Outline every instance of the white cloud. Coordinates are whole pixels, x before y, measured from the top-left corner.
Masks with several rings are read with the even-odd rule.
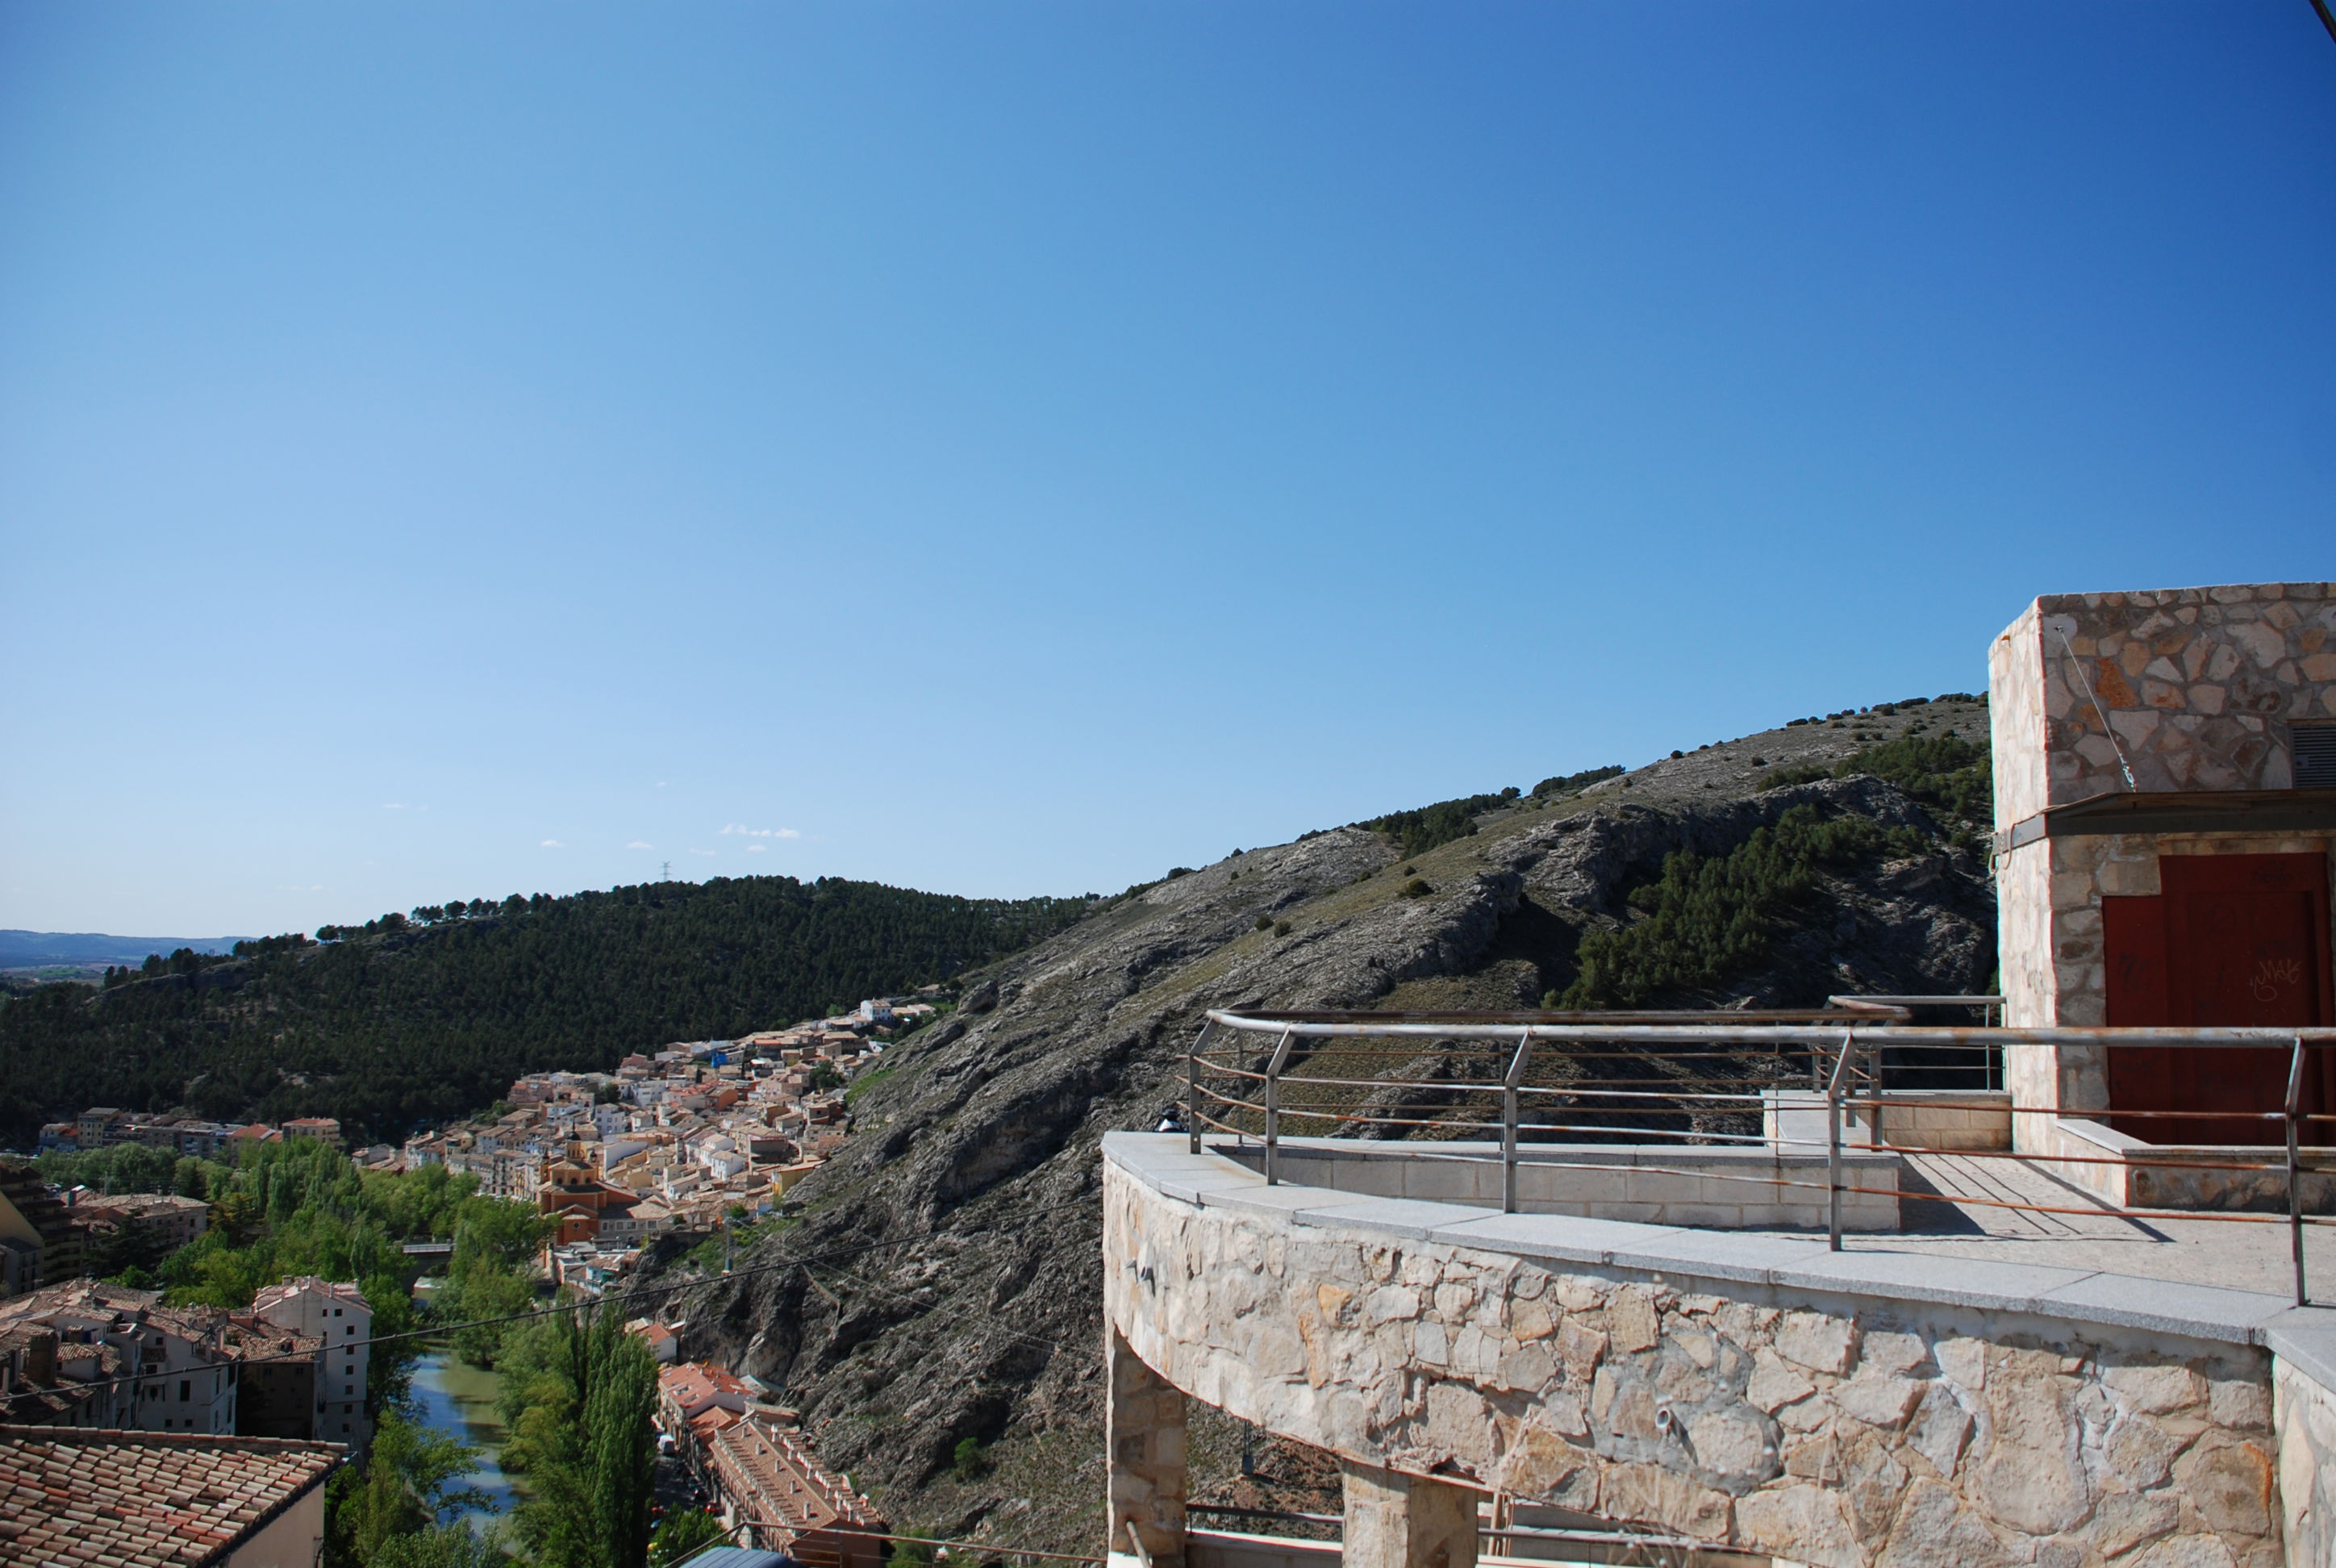
[[[747,852],[765,852],[768,846],[761,843],[754,843],[747,846]]]
[[[694,855],[711,857],[716,854],[715,851],[708,849],[701,849],[692,848],[687,852]]]
[[[392,811],[398,811],[407,809],[403,803],[384,803],[382,809]]]
[[[753,838],[790,840],[801,838],[799,831],[791,828],[765,829],[752,829],[741,823],[730,823],[724,826],[719,832],[724,835],[736,835]]]
[[[566,847],[562,842],[555,839],[548,839],[541,841],[540,847],[556,849]]]
[[[631,841],[625,846],[630,850],[651,850],[655,847],[652,843],[643,841]]]

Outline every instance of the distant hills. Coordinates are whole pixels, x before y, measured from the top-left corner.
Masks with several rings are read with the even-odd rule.
[[[66,933],[0,929],[0,969],[57,966],[141,965],[150,954],[166,957],[184,947],[207,956],[229,953],[239,937],[190,938],[131,937],[95,933]]]
[[[228,1120],[331,1115],[360,1140],[385,1139],[491,1105],[520,1073],[548,1068],[611,1069],[625,1054],[679,1040],[735,1037],[939,981],[1023,949],[1095,909],[1088,899],[975,900],[835,879],[755,877],[427,907],[353,926],[233,942],[229,954],[190,952],[138,942],[114,950],[122,967],[101,980],[0,987],[0,1147],[29,1145],[40,1125],[96,1104]]]

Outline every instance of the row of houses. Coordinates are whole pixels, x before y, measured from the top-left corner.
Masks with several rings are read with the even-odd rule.
[[[289,1137],[308,1137],[339,1148],[344,1144],[341,1124],[332,1117],[295,1118],[281,1124],[226,1124],[186,1116],[141,1114],[102,1105],[87,1109],[73,1120],[44,1125],[39,1136],[39,1152],[93,1150],[133,1142],[179,1155],[217,1159],[231,1154],[239,1144],[278,1141]]]
[[[657,1420],[664,1446],[679,1457],[706,1494],[733,1541],[744,1547],[784,1553],[810,1568],[881,1568],[892,1528],[870,1500],[820,1464],[793,1410],[768,1402],[757,1383],[710,1364],[688,1363],[667,1367],[660,1374]],[[637,1323],[631,1328],[670,1355],[672,1331],[652,1323]]]
[[[160,1293],[87,1280],[50,1286],[0,1302],[0,1421],[15,1426],[276,1437],[362,1446],[370,1436],[365,1410],[372,1310],[355,1285],[303,1277],[261,1290],[248,1311],[161,1305]]]
[[[595,1296],[626,1276],[646,1244],[669,1231],[715,1231],[737,1214],[762,1215],[842,1145],[848,1134],[848,1112],[841,1089],[849,1076],[876,1060],[893,1028],[932,1011],[930,1003],[869,1001],[857,1013],[731,1040],[685,1042],[628,1057],[610,1073],[557,1071],[527,1074],[511,1085],[502,1114],[410,1138],[392,1164],[407,1169],[435,1164],[475,1175],[486,1195],[532,1203],[560,1222],[543,1262],[553,1281]]]
[[[11,1297],[80,1276],[91,1248],[111,1233],[130,1227],[154,1234],[162,1251],[173,1250],[199,1238],[209,1227],[209,1206],[202,1201],[173,1194],[145,1193],[102,1195],[81,1186],[63,1192],[52,1188],[31,1164],[0,1161],[0,1298]]]

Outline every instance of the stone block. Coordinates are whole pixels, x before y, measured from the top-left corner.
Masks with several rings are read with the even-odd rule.
[[[1855,1324],[1850,1320],[1808,1311],[1787,1311],[1776,1327],[1776,1350],[1786,1359],[1809,1369],[1838,1375],[1846,1371],[1855,1346]]]
[[[2270,1455],[2254,1442],[2205,1440],[2195,1445],[2174,1465],[2175,1483],[2209,1526],[2219,1532],[2260,1535],[2272,1532],[2276,1515],[2275,1474]]]
[[[2207,1391],[2205,1378],[2188,1366],[2180,1364],[2109,1365],[2102,1370],[2101,1381],[2129,1409],[2149,1414],[2166,1414],[2184,1410],[2205,1400]]]
[[[1746,1388],[1747,1399],[1763,1410],[1773,1413],[1814,1393],[1816,1386],[1804,1373],[1767,1346],[1755,1351],[1755,1368]]]
[[[1615,1292],[1607,1308],[1607,1329],[1614,1350],[1630,1353],[1653,1348],[1660,1339],[1660,1317],[1652,1292],[1641,1286],[1628,1286]]]
[[[2216,1379],[2211,1384],[2209,1398],[2209,1418],[2215,1426],[2241,1431],[2268,1429],[2272,1423],[2272,1404],[2270,1389],[2261,1383],[2236,1379]]]
[[[1855,1377],[1834,1388],[1829,1396],[1840,1409],[1856,1419],[1874,1427],[1894,1428],[1908,1417],[1923,1393],[1923,1385],[1919,1381],[1882,1372],[1863,1369]]]
[[[1342,1465],[1344,1500],[1341,1561],[1345,1568],[1474,1568],[1477,1556],[1477,1503],[1479,1495],[1472,1489],[1349,1461]]]
[[[1869,1559],[1854,1534],[1844,1499],[1835,1490],[1807,1485],[1797,1485],[1743,1496],[1736,1505],[1737,1534],[1744,1544],[1815,1568],[1864,1568]]]
[[[1723,1492],[1699,1485],[1689,1478],[1655,1465],[1621,1464],[1611,1466],[1601,1487],[1602,1513],[1617,1519],[1653,1524],[1698,1540],[1718,1541],[1727,1539],[1732,1521],[1733,1501]]]

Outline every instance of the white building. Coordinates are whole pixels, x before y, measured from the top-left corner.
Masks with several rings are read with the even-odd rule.
[[[253,1314],[296,1333],[324,1338],[326,1356],[318,1390],[317,1436],[324,1440],[361,1443],[369,1436],[365,1411],[372,1310],[355,1284],[326,1281],[310,1275],[258,1290],[253,1303]]]

